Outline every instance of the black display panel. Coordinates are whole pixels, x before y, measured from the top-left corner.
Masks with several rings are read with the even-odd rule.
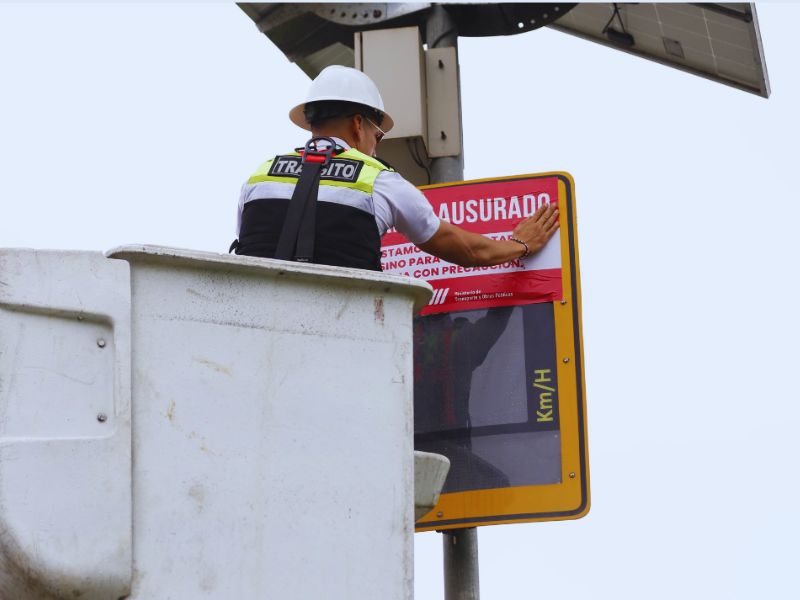
[[[414,375],[415,449],[445,455],[451,460],[451,468],[442,493],[492,488],[561,483],[561,455],[556,368],[554,311],[551,302],[518,306],[435,314],[416,318],[414,324]]]

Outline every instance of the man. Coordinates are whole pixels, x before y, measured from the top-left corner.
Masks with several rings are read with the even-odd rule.
[[[553,206],[544,206],[533,215],[519,223],[508,240],[495,240],[460,228],[438,218],[422,193],[395,171],[375,157],[377,145],[395,123],[386,112],[378,89],[369,77],[356,69],[340,66],[328,66],[312,82],[305,102],[292,109],[289,115],[293,123],[312,132],[312,136],[329,138],[335,145],[331,162],[322,173],[317,194],[313,263],[368,269],[380,271],[380,237],[394,227],[425,252],[464,267],[491,266],[529,255],[541,249],[559,227],[558,210]],[[232,245],[237,254],[274,258],[292,196],[300,176],[301,153],[296,151],[265,162],[243,186],[239,204],[237,241]]]

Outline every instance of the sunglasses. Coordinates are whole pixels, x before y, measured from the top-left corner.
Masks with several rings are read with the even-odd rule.
[[[370,119],[364,115],[364,119],[368,121],[371,125],[377,129],[379,133],[376,137],[376,142],[379,143],[383,138],[386,134],[386,132],[384,131],[376,124]]]

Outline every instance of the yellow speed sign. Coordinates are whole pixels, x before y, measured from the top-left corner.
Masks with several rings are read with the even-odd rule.
[[[415,320],[415,449],[447,455],[452,466],[438,505],[417,523],[417,531],[471,527],[483,525],[580,518],[589,511],[589,478],[580,309],[580,284],[573,180],[568,173],[558,172],[459,182],[421,188],[439,217],[497,240],[509,237],[516,223],[546,203],[559,205],[560,231],[538,254],[493,267],[465,268],[430,257],[395,231],[383,237],[383,270],[427,280],[435,288],[431,302]]]

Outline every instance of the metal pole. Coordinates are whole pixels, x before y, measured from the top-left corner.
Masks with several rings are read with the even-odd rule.
[[[478,539],[476,528],[450,530],[443,532],[443,560],[445,587],[445,600],[480,600],[479,588]],[[426,22],[426,41],[428,48],[457,47],[458,32],[456,24],[441,4],[434,4]],[[431,161],[431,183],[439,183],[463,180],[463,136],[462,139],[462,153],[456,156],[436,158]],[[459,99],[459,106],[455,107],[461,120],[461,108]]]
[[[445,600],[478,600],[480,596],[479,581],[478,546],[477,528],[451,530],[443,532],[443,554],[445,589]]]
[[[456,24],[442,4],[434,4],[428,16],[426,24],[426,42],[429,49],[433,48],[452,47],[457,48],[458,33]],[[462,151],[459,155],[432,159],[431,166],[431,183],[440,183],[463,180],[463,135],[462,138]],[[460,93],[459,96],[459,107],[454,107],[458,112],[460,122],[461,118]]]

